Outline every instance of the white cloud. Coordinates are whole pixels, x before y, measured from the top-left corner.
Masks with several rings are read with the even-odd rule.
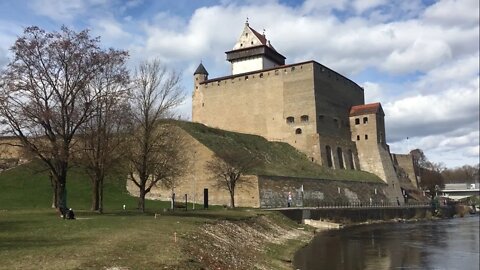
[[[354,1],[353,2],[353,6],[355,9],[357,13],[362,13],[365,11],[381,5],[385,4],[386,1],[384,0],[356,0]]]
[[[479,19],[479,0],[442,0],[437,2],[425,10],[424,17],[425,22],[443,26],[448,27],[469,27],[477,25],[478,27]]]
[[[409,72],[413,69],[419,71],[426,71],[450,59],[452,55],[450,48],[446,42],[438,40],[431,40],[419,39],[416,40],[406,48],[402,50],[395,50],[388,56],[386,60],[381,66],[383,68],[388,71],[396,73],[404,73]]]
[[[56,21],[67,22],[78,16],[90,11],[90,9],[96,6],[101,6],[106,4],[109,0],[70,0],[66,1],[48,0],[35,0],[30,2],[31,8],[35,13],[41,15],[46,16]]]

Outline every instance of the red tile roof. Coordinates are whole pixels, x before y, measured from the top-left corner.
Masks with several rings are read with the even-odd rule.
[[[379,113],[383,115],[384,115],[383,110],[380,103],[376,102],[378,103],[373,103],[369,104],[359,105],[351,107],[349,115],[352,116],[362,115],[371,114],[375,114]]]
[[[252,28],[248,26],[250,30],[254,33],[256,37],[260,40],[261,44],[266,45],[267,45],[267,41],[264,35],[263,35],[259,33],[255,30]]]

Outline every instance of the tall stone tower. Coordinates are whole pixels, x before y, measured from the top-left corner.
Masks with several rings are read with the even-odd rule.
[[[392,161],[389,149],[385,139],[385,126],[384,117],[385,115],[380,103],[373,103],[354,106],[350,110],[350,124],[352,137],[352,141],[356,142],[358,157],[361,169],[375,174],[388,184],[387,193],[388,197],[392,199],[397,199],[403,202],[403,196],[400,189],[400,183]]]
[[[285,57],[276,51],[264,35],[259,33],[249,26],[248,20],[237,42],[231,51],[226,52],[227,60],[232,63],[231,67],[232,75],[277,67],[285,64]]]

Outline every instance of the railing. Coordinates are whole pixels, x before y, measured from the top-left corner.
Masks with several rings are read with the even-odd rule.
[[[385,202],[376,203],[372,202],[372,203],[367,202],[339,203],[332,203],[320,202],[313,204],[310,202],[303,205],[294,205],[290,208],[295,209],[301,208],[316,209],[326,209],[339,208],[343,209],[356,208],[360,209],[371,208],[421,208],[432,207],[432,203],[425,203],[421,202],[409,203]],[[285,207],[271,207],[274,208],[289,208]]]

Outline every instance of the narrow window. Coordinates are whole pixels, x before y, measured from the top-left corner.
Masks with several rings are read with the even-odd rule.
[[[369,135],[365,134],[365,140],[368,140],[368,136]]]
[[[360,119],[359,118],[355,118],[355,125],[359,125],[360,123]]]
[[[250,78],[247,76],[245,76],[245,80],[248,80]]]
[[[261,78],[263,78],[263,73],[260,73],[259,76]]]
[[[360,136],[358,134],[356,138],[357,140],[358,142],[360,140]]]
[[[294,71],[295,69],[295,67],[291,67],[291,71]]]
[[[350,165],[349,163],[350,166],[350,169],[353,170],[355,169],[354,164],[354,157],[353,153],[351,149],[349,149],[348,152],[349,159],[350,163],[349,161]]]
[[[302,134],[302,130],[299,128],[297,128],[295,132],[295,134]]]
[[[290,116],[286,118],[286,122],[289,124],[294,123],[295,122],[294,117]]]
[[[308,115],[302,115],[301,118],[301,122],[308,122],[309,120],[309,119]]]
[[[327,166],[331,168],[333,165],[332,158],[331,147],[327,145],[326,148],[327,162]]]
[[[345,169],[343,155],[342,149],[339,146],[337,149],[337,153],[339,164],[341,169]]]
[[[363,120],[363,124],[367,124],[368,122],[368,117],[364,117]]]

